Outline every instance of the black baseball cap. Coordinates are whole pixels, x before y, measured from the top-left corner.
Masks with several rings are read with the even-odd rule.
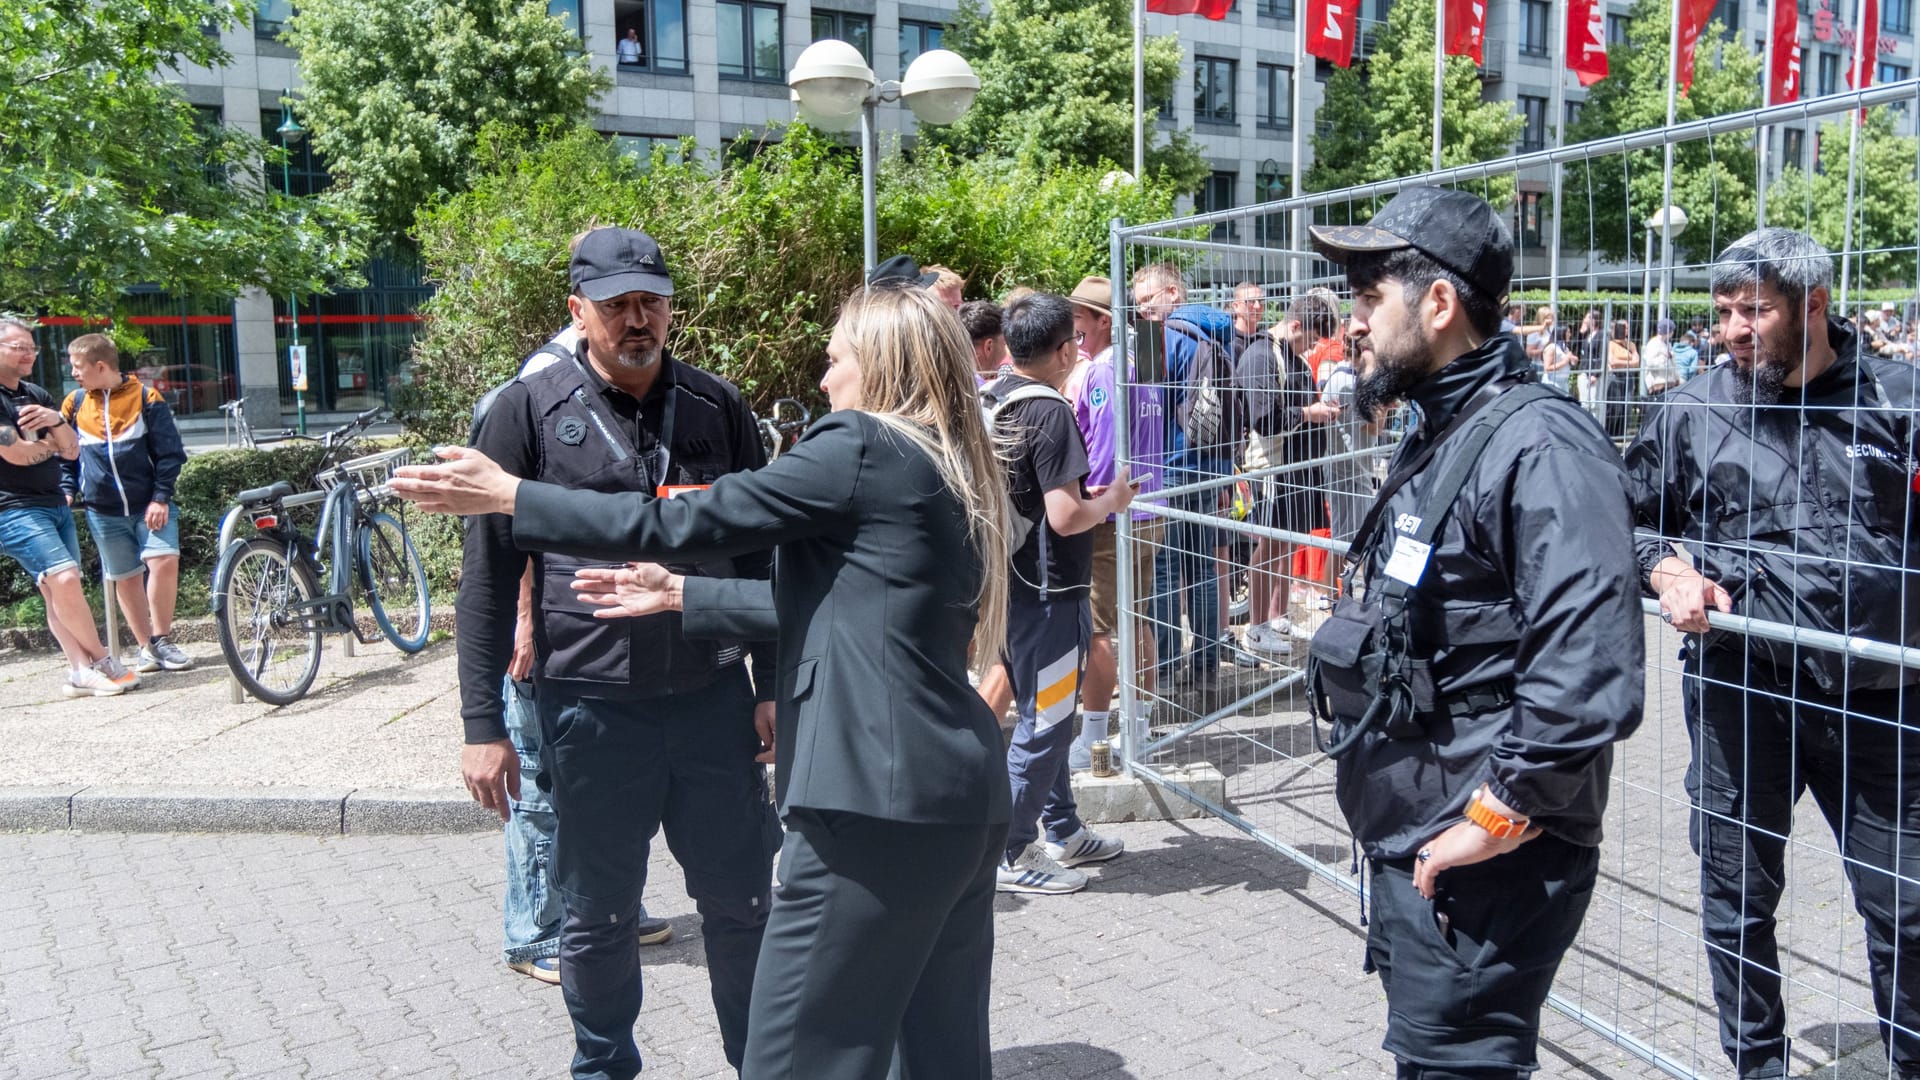
[[[909,256],[903,254],[891,257],[877,264],[867,275],[868,287],[886,285],[896,287],[916,284],[921,287],[931,287],[938,279],[937,273],[923,273],[915,260]]]
[[[1513,270],[1513,246],[1510,230],[1485,200],[1464,192],[1424,186],[1402,190],[1364,225],[1315,225],[1309,231],[1315,249],[1332,262],[1343,265],[1350,255],[1412,248],[1421,252],[1478,289],[1488,299],[1497,302],[1509,294]]]
[[[570,283],[587,299],[597,302],[634,292],[643,292],[669,297],[675,292],[660,247],[651,237],[641,231],[608,227],[593,230],[581,239],[572,256],[569,269]]]

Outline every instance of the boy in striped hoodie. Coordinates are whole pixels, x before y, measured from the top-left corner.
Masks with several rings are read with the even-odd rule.
[[[169,639],[178,591],[179,559],[178,522],[170,501],[186,455],[169,407],[161,394],[120,370],[118,349],[106,335],[88,333],[68,345],[72,378],[81,386],[66,397],[61,413],[79,436],[79,456],[64,465],[63,485],[76,508],[84,508],[90,531],[101,554],[104,577],[112,583],[127,622],[140,643],[137,671],[184,670],[193,660]]]

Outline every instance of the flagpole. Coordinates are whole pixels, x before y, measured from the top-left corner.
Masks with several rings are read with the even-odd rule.
[[[1444,72],[1445,0],[1435,0],[1433,100],[1432,141],[1432,169],[1438,171],[1442,166],[1441,156],[1442,122],[1441,107],[1442,103]]]
[[[1855,201],[1855,175],[1858,170],[1859,131],[1863,117],[1850,111],[1846,118],[1849,135],[1848,166],[1846,178],[1845,207],[1841,253],[1841,278],[1838,299],[1838,308],[1842,318],[1846,317],[1852,260],[1853,220]],[[1856,0],[1853,73],[1852,87],[1856,90],[1864,88],[1863,69],[1867,62],[1866,11],[1868,0]]]
[[[1771,152],[1771,128],[1763,124],[1757,128],[1758,147],[1756,201],[1756,225],[1764,228],[1767,218],[1767,190],[1768,162]],[[1762,107],[1770,106],[1775,74],[1774,70],[1777,24],[1777,10],[1768,10],[1763,62]],[[1769,0],[1769,4],[1777,6],[1780,0]]]
[[[1549,234],[1549,303],[1557,326],[1564,325],[1559,312],[1559,301],[1563,172],[1562,166],[1556,161],[1550,168],[1550,200],[1551,230]],[[1553,82],[1550,108],[1551,112],[1552,148],[1557,149],[1564,145],[1565,109],[1565,73],[1566,63],[1553,68]],[[1553,21],[1559,21],[1558,38],[1561,42],[1565,60],[1570,60],[1568,45],[1570,34],[1570,3],[1557,3],[1549,6],[1554,15],[1550,15],[1549,42],[1555,40]],[[1553,348],[1552,336],[1549,332],[1548,349]]]
[[[1144,181],[1144,154],[1145,150],[1144,117],[1144,45],[1146,18],[1145,11],[1145,0],[1134,0],[1134,123],[1133,170],[1136,181]]]
[[[1671,129],[1675,123],[1677,106],[1680,28],[1683,8],[1694,0],[1674,0],[1671,10],[1669,61],[1669,77],[1666,99],[1666,126]],[[1663,224],[1668,221],[1666,210],[1671,206],[1674,162],[1674,145],[1669,140],[1664,146],[1664,168],[1661,206],[1654,211],[1656,216]],[[1671,268],[1673,255],[1673,229],[1669,226],[1660,228],[1662,267]],[[1659,313],[1658,318],[1667,318],[1671,284],[1670,274],[1662,273],[1661,278]],[[1651,337],[1654,327],[1642,327],[1643,333]]]
[[[1289,197],[1298,197],[1302,192],[1302,176],[1304,152],[1304,128],[1308,121],[1304,114],[1304,84],[1308,75],[1306,48],[1307,0],[1294,0],[1296,28],[1292,93],[1292,120],[1290,182]],[[1297,253],[1307,250],[1306,235],[1307,210],[1297,208],[1293,213],[1291,233],[1292,247]],[[1295,254],[1292,259],[1294,281],[1301,281],[1308,277],[1308,265],[1305,255]]]

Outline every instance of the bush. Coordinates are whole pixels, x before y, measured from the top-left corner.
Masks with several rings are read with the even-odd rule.
[[[661,149],[642,169],[593,131],[577,128],[529,145],[493,129],[483,137],[480,153],[487,164],[472,190],[423,213],[419,230],[423,257],[438,291],[423,307],[424,331],[415,348],[414,386],[401,411],[416,435],[437,442],[463,441],[472,404],[566,322],[568,241],[596,223],[642,228],[661,242],[676,283],[671,343],[678,356],[732,380],[758,408],[781,396],[814,398],[829,324],[839,301],[860,282],[861,216],[858,159],[843,144],[796,124],[749,148],[737,143],[724,168],[714,169],[688,141],[675,161]],[[959,161],[931,149],[913,160],[889,155],[878,210],[881,254],[907,251],[924,263],[944,263],[968,277],[973,295],[995,294],[1014,283],[1066,290],[1087,273],[1107,272],[1109,219],[1154,220],[1172,213],[1173,191],[1157,181],[1100,191],[1105,168],[1085,166],[1045,170],[993,160]]]

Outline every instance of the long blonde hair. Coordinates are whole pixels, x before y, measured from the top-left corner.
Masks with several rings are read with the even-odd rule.
[[[862,408],[930,456],[948,489],[960,499],[967,512],[969,541],[983,568],[971,667],[982,675],[1000,661],[1005,639],[1009,563],[1007,478],[979,409],[970,338],[954,312],[928,289],[886,286],[856,290],[840,310],[839,329],[857,357],[861,372]]]

